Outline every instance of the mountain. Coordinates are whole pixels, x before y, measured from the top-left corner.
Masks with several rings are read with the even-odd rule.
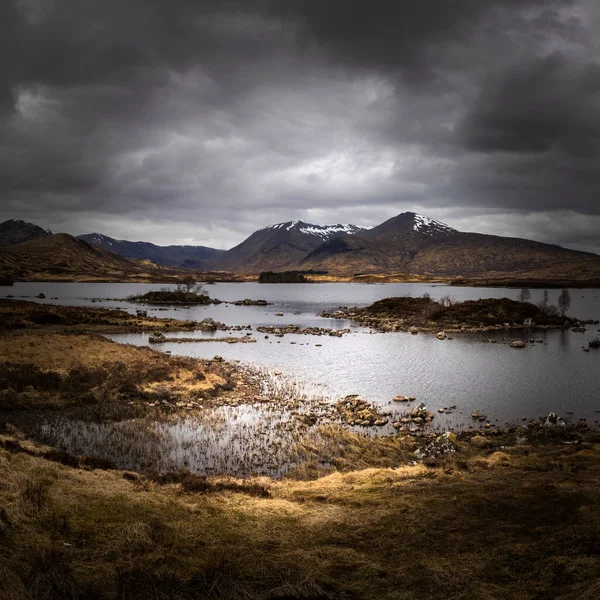
[[[296,268],[322,270],[344,274],[405,272],[436,277],[509,277],[532,278],[598,278],[600,274],[600,256],[524,239],[460,232],[442,223],[408,211],[396,216],[378,226],[354,236],[349,236],[327,241],[315,249],[297,264]]]
[[[68,234],[53,234],[0,249],[0,271],[16,280],[93,281],[166,281],[172,276],[181,275],[183,272],[131,260],[109,251],[91,245]]]
[[[412,212],[404,212],[371,229],[350,225],[316,225],[302,221],[290,221],[264,227],[230,250],[225,251],[199,246],[158,246],[150,243],[119,240],[98,234],[86,234],[78,239],[66,234],[53,234],[35,225],[14,220],[0,224],[0,272],[15,279],[37,279],[118,281],[123,280],[165,281],[184,273],[183,269],[213,272],[210,277],[220,277],[216,270],[244,274],[258,273],[262,271],[303,270],[326,271],[332,276],[385,275],[451,279],[461,277],[481,281],[485,279],[491,282],[505,280],[600,281],[600,256],[524,239],[462,232],[443,223]],[[26,241],[14,243],[23,237]]]
[[[116,253],[127,258],[143,260],[150,260],[160,265],[194,269],[210,269],[214,263],[225,251],[203,246],[180,246],[176,245],[166,246],[160,246],[144,241],[133,242],[125,240],[119,240],[97,233],[79,235],[78,238],[93,245]]]
[[[256,231],[240,244],[231,249],[219,258],[215,265],[220,269],[239,272],[257,272],[271,270],[280,270],[293,267],[310,253],[324,243],[342,236],[348,237],[367,231],[365,228],[349,224],[326,225],[322,226],[296,220],[268,226]]]
[[[53,233],[34,224],[18,219],[12,219],[0,223],[0,248],[6,247],[23,242],[51,235]]]

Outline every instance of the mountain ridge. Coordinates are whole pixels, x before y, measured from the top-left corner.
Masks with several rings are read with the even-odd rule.
[[[220,269],[231,271],[257,272],[271,270],[279,270],[289,266],[293,267],[309,253],[325,242],[343,235],[355,235],[367,229],[352,224],[318,225],[299,220],[294,220],[267,226],[257,230],[242,242],[231,249],[216,262],[216,266]]]
[[[142,260],[146,262],[145,268],[152,270],[160,265],[164,268],[227,272],[250,275],[265,271],[298,270],[324,272],[333,276],[350,277],[371,274],[406,274],[433,279],[476,278],[537,280],[600,280],[600,255],[527,239],[459,231],[441,222],[413,212],[405,212],[397,215],[372,228],[367,228],[349,224],[317,225],[300,220],[268,225],[254,232],[239,244],[227,251],[201,246],[160,246],[147,242],[130,242],[99,234],[84,234],[76,238],[113,255],[127,258],[134,265],[132,273],[137,273]],[[41,240],[52,237],[50,233],[35,225],[13,220],[0,225],[0,230],[18,228]],[[51,261],[44,259],[49,270],[57,267]],[[113,265],[109,270],[116,268],[113,258],[107,261]]]
[[[0,223],[0,248],[5,248],[15,244],[47,236],[52,235],[52,232],[37,225],[20,219],[11,219]]]
[[[117,253],[126,258],[142,260],[150,260],[162,266],[196,269],[209,269],[217,258],[226,251],[205,246],[183,245],[176,245],[160,246],[149,242],[139,241],[120,240],[100,233],[87,233],[76,237],[92,244]]]
[[[165,281],[182,275],[181,271],[176,271],[150,264],[131,260],[65,233],[59,233],[25,241],[0,250],[0,271],[15,280],[94,281],[118,281],[122,280],[157,281]]]

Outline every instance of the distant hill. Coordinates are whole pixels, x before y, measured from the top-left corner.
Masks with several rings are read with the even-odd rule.
[[[127,258],[153,261],[159,265],[201,270],[211,269],[216,260],[227,251],[201,246],[183,246],[177,245],[161,246],[141,241],[134,242],[125,240],[118,240],[99,233],[91,233],[78,236],[78,238],[96,246],[116,253]]]
[[[460,232],[444,224],[408,211],[399,215],[365,232],[328,241],[316,248],[294,267],[302,269],[325,270],[338,273],[386,273],[400,271],[436,277],[514,277],[540,279],[591,279],[600,277],[600,259],[598,255],[566,249],[558,246],[528,240],[473,233]]]
[[[231,274],[257,274],[263,271],[309,271],[325,273],[329,276],[353,277],[398,274],[409,278],[448,279],[465,278],[474,283],[501,281],[541,281],[559,283],[567,281],[600,282],[600,256],[525,239],[461,232],[443,223],[412,212],[404,212],[371,229],[351,225],[317,225],[297,220],[268,226],[256,231],[240,244],[227,251],[200,246],[160,246],[146,242],[129,242],[98,234],[86,234],[77,239],[64,233],[55,235],[33,224],[13,220],[0,224],[0,273],[17,278],[46,277],[65,279],[80,277],[117,281],[120,277],[129,280],[140,278],[164,281],[185,269],[204,272],[205,277],[231,280]],[[26,238],[20,243],[13,241]]]
[[[283,270],[287,267],[295,265],[301,261],[311,252],[325,242],[336,239],[341,236],[353,236],[367,229],[354,225],[349,225],[338,224],[321,226],[297,220],[267,226],[255,232],[240,244],[231,249],[219,258],[216,264],[220,269],[237,272],[254,272],[278,270]]]
[[[12,245],[47,236],[52,235],[52,232],[44,229],[34,224],[18,219],[12,219],[0,223],[0,248],[4,248]]]
[[[151,263],[145,264],[127,259],[117,254],[91,245],[68,234],[53,234],[0,249],[0,272],[7,274],[17,280],[114,281],[128,280],[151,281],[166,281],[170,277],[181,276],[182,272],[159,267]]]

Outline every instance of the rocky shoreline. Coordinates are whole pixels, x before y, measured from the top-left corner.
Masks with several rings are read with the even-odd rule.
[[[443,299],[438,302],[426,296],[418,298],[407,297],[389,298],[377,302],[365,308],[342,306],[333,311],[324,311],[318,314],[322,318],[348,320],[381,332],[436,333],[440,339],[448,339],[448,333],[500,332],[510,330],[519,330],[524,331],[569,328],[580,328],[598,321],[582,321],[572,318],[544,312],[534,305],[506,299],[484,299],[461,302],[455,302],[450,299]]]

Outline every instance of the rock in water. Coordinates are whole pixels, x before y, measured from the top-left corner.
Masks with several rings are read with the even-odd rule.
[[[524,348],[526,347],[526,343],[524,341],[518,340],[516,341],[514,341],[509,344],[511,348]]]

